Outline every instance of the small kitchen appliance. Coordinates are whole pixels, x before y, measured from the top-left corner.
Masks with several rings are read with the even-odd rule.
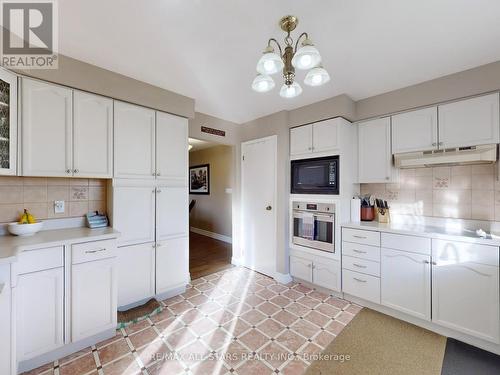
[[[292,242],[297,245],[328,252],[335,253],[335,204],[331,203],[316,203],[301,201],[295,201],[292,203],[293,215],[293,237]]]
[[[318,158],[295,160],[291,161],[291,194],[339,194],[339,155]]]

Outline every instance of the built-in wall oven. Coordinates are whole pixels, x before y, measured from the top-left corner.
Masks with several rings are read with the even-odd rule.
[[[295,160],[291,161],[291,194],[339,194],[339,155],[318,158]]]
[[[331,203],[314,203],[302,201],[295,201],[292,203],[293,217],[293,244],[299,245],[328,252],[335,252],[335,204]]]

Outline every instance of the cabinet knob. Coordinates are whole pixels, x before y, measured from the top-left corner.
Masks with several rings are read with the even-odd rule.
[[[272,205],[271,207],[270,205],[266,207],[266,210],[271,211],[272,209]]]
[[[161,193],[163,191],[161,189],[157,189],[157,193]]]
[[[155,174],[153,171],[152,176],[156,176],[156,172]]]
[[[72,173],[71,172],[71,169],[67,169],[66,172],[68,174]]]
[[[438,142],[438,145],[441,146],[443,145],[443,142]]]
[[[158,173],[156,173],[156,176],[160,176],[161,175],[158,171]]]
[[[391,179],[387,176],[384,178],[387,180]]]
[[[438,143],[434,142],[433,141],[432,146],[436,146],[437,144]]]
[[[75,173],[79,173],[79,170],[78,169],[74,169],[73,172]]]
[[[424,260],[423,263],[426,264],[430,264],[430,261],[426,260]]]

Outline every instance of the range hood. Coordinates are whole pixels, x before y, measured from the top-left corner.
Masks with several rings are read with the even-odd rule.
[[[490,164],[496,162],[497,158],[497,144],[490,144],[488,145],[454,148],[430,151],[403,153],[394,155],[394,160],[396,168],[414,168],[444,165],[457,165],[480,164]]]

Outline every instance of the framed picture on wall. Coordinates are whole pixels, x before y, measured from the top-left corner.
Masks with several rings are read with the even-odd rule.
[[[210,195],[210,164],[205,164],[203,165],[193,166],[189,167],[189,194],[199,194]]]

